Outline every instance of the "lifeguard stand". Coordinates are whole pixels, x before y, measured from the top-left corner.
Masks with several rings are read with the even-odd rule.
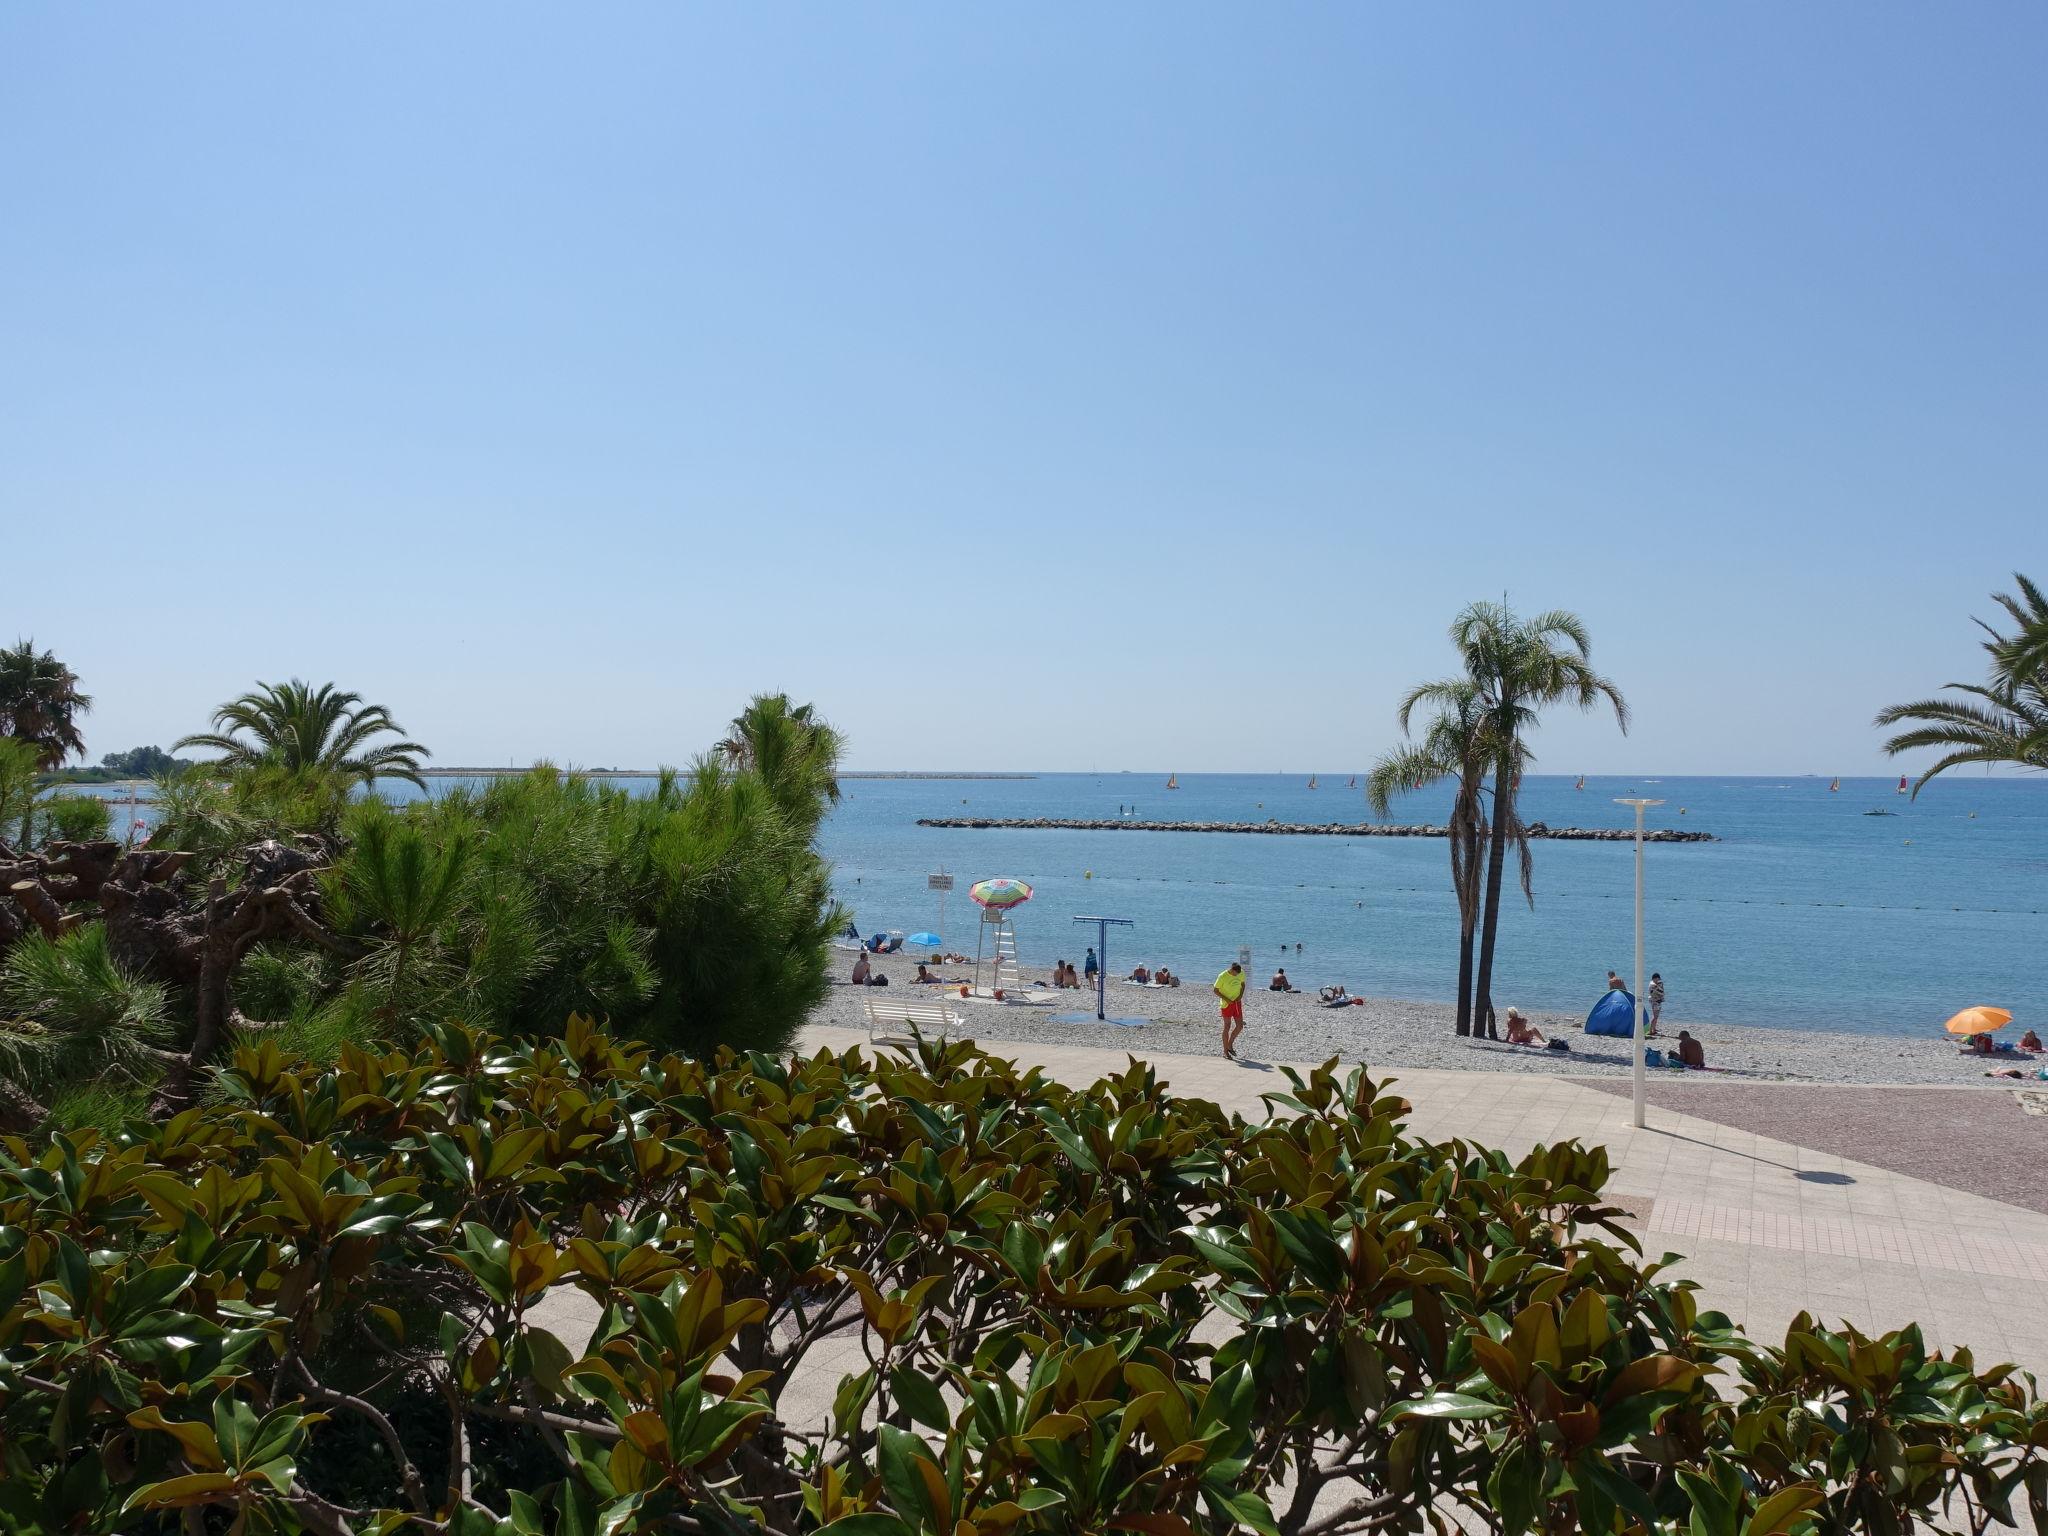
[[[990,908],[983,911],[977,942],[975,992],[983,994],[983,968],[986,955],[989,972],[987,996],[1002,992],[1010,996],[1021,996],[1023,991],[1017,938],[1007,910]]]

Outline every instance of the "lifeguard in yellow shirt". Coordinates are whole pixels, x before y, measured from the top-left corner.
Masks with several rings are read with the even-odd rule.
[[[1212,990],[1219,999],[1222,1022],[1222,1048],[1225,1059],[1236,1060],[1235,1045],[1245,1026],[1243,1000],[1247,979],[1241,963],[1234,962],[1217,978]]]

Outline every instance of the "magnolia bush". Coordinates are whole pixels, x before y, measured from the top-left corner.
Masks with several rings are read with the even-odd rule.
[[[1404,1103],[1362,1072],[1296,1074],[1257,1124],[1167,1092],[1148,1066],[1078,1089],[956,1043],[872,1056],[678,1058],[616,1040],[578,1018],[559,1039],[518,1043],[443,1024],[410,1052],[345,1051],[333,1070],[302,1069],[270,1042],[238,1051],[208,1102],[159,1125],[0,1146],[0,1528],[23,1532],[446,1532],[453,1536],[589,1536],[645,1532],[865,1536],[1449,1530],[1710,1535],[1985,1529],[2048,1495],[2048,1415],[2027,1378],[1928,1349],[1914,1328],[1876,1338],[1801,1316],[1777,1348],[1750,1340],[1639,1252],[1604,1194],[1606,1155],[1568,1143],[1521,1158],[1407,1135]],[[580,1292],[595,1334],[561,1327],[561,1291]]]

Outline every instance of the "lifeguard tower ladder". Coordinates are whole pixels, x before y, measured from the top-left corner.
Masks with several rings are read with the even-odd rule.
[[[1004,908],[983,910],[977,945],[975,990],[977,994],[993,996],[997,991],[1009,996],[1021,996],[1024,991],[1016,934]],[[989,964],[989,984],[983,987],[983,966],[985,953]]]

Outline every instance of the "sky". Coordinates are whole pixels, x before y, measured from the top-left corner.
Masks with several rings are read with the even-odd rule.
[[[0,14],[0,642],[33,636],[82,676],[89,756],[203,730],[213,706],[263,680],[332,680],[384,705],[445,764],[684,762],[758,691],[789,691],[846,730],[851,768],[1358,772],[1392,743],[1403,689],[1453,669],[1445,628],[1475,598],[1580,613],[1636,721],[1558,713],[1535,739],[1543,771],[1882,773],[1875,709],[1981,671],[1971,620],[2019,568],[2048,580],[2048,9],[2035,4],[1094,6],[547,4],[95,6],[22,2]]]

